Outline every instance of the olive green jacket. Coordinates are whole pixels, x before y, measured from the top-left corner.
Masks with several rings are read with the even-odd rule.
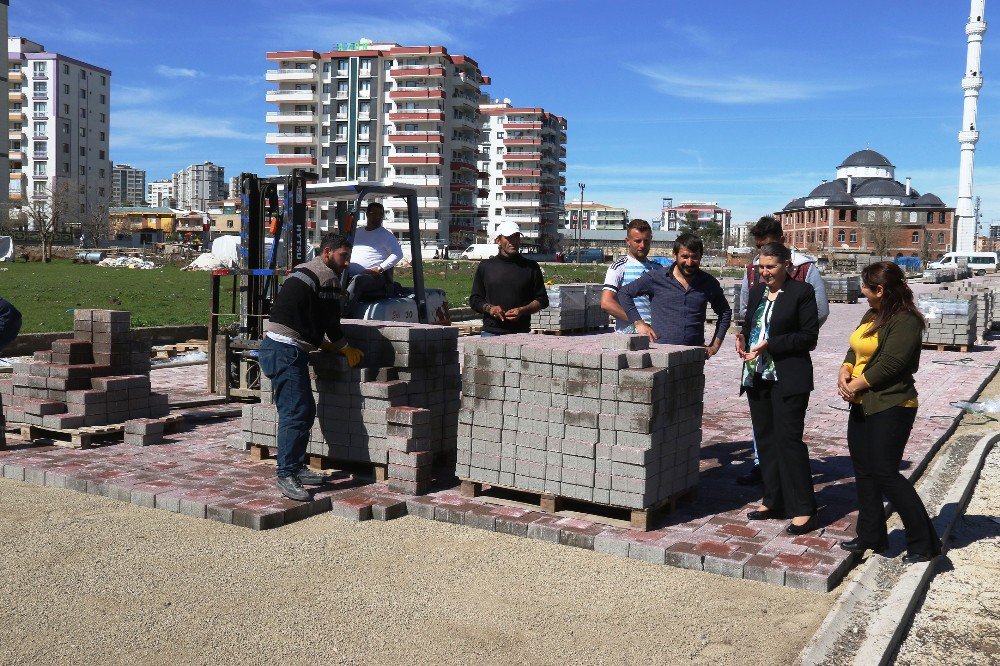
[[[871,388],[861,393],[861,404],[866,415],[872,415],[917,397],[914,376],[918,369],[922,342],[922,328],[917,317],[909,313],[902,313],[893,317],[878,333],[877,347],[865,367],[863,375]],[[854,366],[856,353],[850,348],[843,362]]]

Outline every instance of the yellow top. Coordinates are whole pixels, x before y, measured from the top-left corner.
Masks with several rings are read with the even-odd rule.
[[[843,364],[851,369],[852,379],[861,376],[868,362],[878,346],[878,333],[868,336],[864,336],[872,326],[872,322],[864,322],[858,326],[849,339],[850,346],[855,355],[855,365]],[[918,404],[917,399],[910,399],[902,402],[897,406],[917,408]],[[860,397],[856,397],[852,402],[860,404]]]

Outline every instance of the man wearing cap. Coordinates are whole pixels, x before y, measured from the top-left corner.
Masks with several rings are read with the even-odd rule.
[[[472,309],[483,314],[483,336],[500,335],[529,332],[531,315],[548,306],[548,299],[541,270],[537,262],[524,258],[519,252],[521,233],[518,224],[505,220],[498,225],[495,236],[499,251],[498,255],[481,262],[475,274],[469,303]]]

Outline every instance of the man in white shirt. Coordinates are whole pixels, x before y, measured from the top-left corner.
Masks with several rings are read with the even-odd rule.
[[[647,271],[662,269],[661,265],[647,259],[652,239],[652,230],[647,221],[640,219],[634,219],[628,224],[626,239],[627,255],[611,264],[607,271],[602,293],[601,308],[615,319],[615,329],[617,333],[635,334],[635,328],[623,310],[617,299],[617,294],[620,288],[636,279]],[[647,323],[651,323],[650,302],[648,296],[638,296],[634,301],[641,318]]]
[[[372,202],[367,205],[366,216],[366,225],[358,227],[354,236],[354,244],[348,273],[350,280],[347,290],[350,300],[368,297],[382,298],[388,295],[391,282],[391,271],[399,262],[403,255],[401,245],[394,235],[383,226],[384,208],[380,202]]]

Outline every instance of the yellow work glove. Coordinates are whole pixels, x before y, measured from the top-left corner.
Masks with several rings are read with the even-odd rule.
[[[344,356],[347,360],[351,368],[353,368],[360,364],[364,355],[362,351],[348,345],[343,346],[335,351]]]

